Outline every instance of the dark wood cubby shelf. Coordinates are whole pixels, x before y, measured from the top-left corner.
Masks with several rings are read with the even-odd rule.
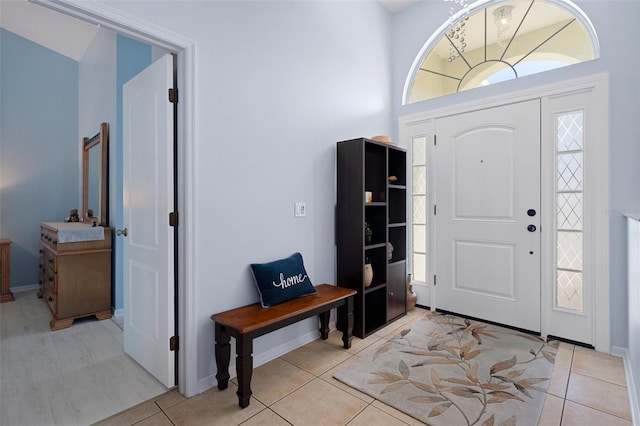
[[[354,302],[354,335],[363,338],[406,314],[407,232],[407,177],[406,150],[400,147],[363,138],[337,142],[337,196],[336,217],[337,285],[357,290]],[[373,281],[370,286],[365,288],[363,281],[365,259],[369,259],[373,269]],[[371,242],[365,242],[364,230],[365,222],[369,224],[373,231]],[[365,192],[372,192],[372,202],[365,202]],[[393,247],[392,257],[388,259],[387,251],[389,242]],[[396,176],[394,183],[389,183],[389,176]]]

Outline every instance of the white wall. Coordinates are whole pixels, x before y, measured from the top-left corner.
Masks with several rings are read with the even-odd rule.
[[[345,139],[391,132],[391,16],[377,1],[339,2],[316,1],[170,2],[149,2],[116,1],[109,5],[192,39],[197,42],[196,159],[196,270],[198,362],[197,371],[200,388],[214,384],[215,367],[212,314],[259,300],[249,270],[249,263],[273,260],[301,251],[310,276],[315,284],[334,281],[335,142]],[[255,341],[255,354],[267,352],[314,329],[312,320],[265,336]],[[306,218],[293,218],[294,201],[307,202]]]
[[[628,350],[628,365],[624,365],[627,370],[627,386],[629,390],[631,407],[633,418],[637,423],[640,422],[640,312],[638,308],[640,305],[640,215],[635,215],[627,217],[628,237],[628,282],[628,306],[629,310],[628,321],[628,337],[629,341]]]
[[[91,137],[98,133],[100,124],[106,121],[109,125],[110,139],[114,139],[116,128],[116,34],[110,31],[100,30],[79,62],[78,83],[79,105],[78,134],[78,142],[84,137]],[[110,172],[110,199],[114,200],[115,174]],[[115,144],[111,143],[109,149],[111,166],[115,164]],[[114,217],[113,210],[115,203],[111,201],[109,217]],[[82,194],[80,189],[78,205],[82,206]],[[79,181],[82,182],[82,167],[80,167]],[[82,164],[81,150],[78,148],[80,164]]]
[[[640,40],[637,35],[637,24],[640,20],[640,2],[635,1],[599,0],[578,0],[574,1],[590,18],[600,39],[601,55],[599,59],[495,85],[468,91],[406,106],[401,105],[404,83],[414,59],[428,38],[448,19],[450,2],[421,2],[393,16],[393,53],[393,90],[392,99],[395,131],[397,135],[397,118],[409,114],[485,98],[525,88],[608,71],[610,78],[610,137],[609,141],[610,177],[610,210],[601,213],[610,217],[610,264],[611,346],[627,347],[626,230],[623,216],[624,212],[640,213],[640,192],[637,185],[640,180],[640,144],[638,138],[640,127],[637,112],[640,108],[640,84],[637,77],[640,60]]]

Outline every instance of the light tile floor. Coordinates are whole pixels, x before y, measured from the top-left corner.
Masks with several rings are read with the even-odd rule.
[[[222,392],[214,388],[187,400],[175,390],[100,422],[100,426],[111,425],[125,426],[134,425],[148,426],[173,425],[270,425],[347,425],[352,426],[393,425],[422,425],[419,421],[333,379],[333,373],[384,342],[409,323],[419,320],[425,314],[424,310],[416,309],[403,318],[365,339],[354,338],[350,349],[346,351],[342,348],[341,333],[333,331],[327,341],[317,340],[256,368],[251,383],[253,393],[249,407],[240,410],[235,392],[237,388],[235,380]],[[539,425],[559,425],[602,426],[631,425],[631,417],[622,359],[565,343],[560,344]]]
[[[15,302],[0,304],[0,426],[45,426],[49,425],[84,426],[166,392],[167,388],[128,356],[123,349],[123,331],[112,321],[89,317],[76,320],[71,327],[55,331],[50,330],[51,313],[44,300],[37,298],[35,290],[15,291]]]

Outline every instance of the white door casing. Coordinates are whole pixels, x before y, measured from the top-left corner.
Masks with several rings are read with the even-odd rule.
[[[436,121],[437,144],[433,150],[435,169],[435,256],[434,273],[437,278],[436,292],[437,308],[537,332],[540,328],[540,153],[539,99],[525,102],[497,107],[441,118]]]
[[[197,91],[196,66],[195,59],[196,44],[194,40],[141,18],[125,13],[99,2],[87,2],[83,0],[33,0],[33,2],[94,24],[168,50],[177,54],[180,95],[178,106],[178,132],[180,143],[178,147],[178,200],[182,221],[178,237],[179,253],[179,273],[178,285],[180,296],[180,306],[178,312],[180,341],[179,360],[179,391],[188,398],[209,388],[210,383],[199,383],[197,369],[198,362],[197,348],[198,323],[196,314],[197,308],[197,294],[195,285],[197,249],[195,194],[196,169],[195,164],[195,142],[196,134],[195,95]]]
[[[169,340],[175,330],[174,303],[174,242],[173,229],[169,225],[169,213],[174,210],[173,189],[173,106],[168,100],[168,89],[173,87],[173,59],[168,53],[123,85],[123,225],[129,231],[123,243],[124,275],[124,351],[168,388],[175,386],[175,353],[169,350]]]
[[[541,100],[541,211],[539,219],[541,228],[541,336],[553,335],[579,341],[572,337],[574,329],[586,330],[592,334],[581,341],[591,344],[599,351],[610,353],[610,319],[609,246],[608,168],[608,74],[603,73],[530,88],[506,94],[408,115],[399,119],[399,142],[410,149],[412,139],[424,136],[431,139],[434,135],[437,121],[441,118],[467,112],[536,99]],[[555,308],[556,241],[555,222],[557,217],[555,188],[558,170],[554,135],[557,115],[581,109],[585,113],[584,147],[584,276],[585,290],[591,294],[585,296],[585,313],[573,313],[574,318],[570,321],[564,321],[571,313]],[[435,311],[439,306],[433,281],[435,258],[435,236],[437,230],[432,222],[434,218],[432,211],[427,221],[428,254],[426,264],[428,283],[415,285],[419,305],[425,304]],[[430,146],[427,152],[426,168],[427,178],[427,205],[432,207],[434,202],[434,147]]]
[[[582,118],[581,140],[583,161],[577,174],[582,176],[582,200],[577,210],[582,210],[580,221],[582,225],[582,246],[575,249],[580,254],[582,269],[579,292],[582,300],[581,309],[568,309],[559,303],[559,268],[564,263],[560,260],[566,252],[557,241],[555,229],[564,228],[563,223],[567,213],[559,197],[555,197],[556,190],[564,186],[560,177],[560,170],[546,173],[542,186],[543,192],[553,195],[545,199],[544,209],[550,212],[543,227],[554,232],[545,233],[545,249],[552,253],[554,261],[547,269],[543,270],[543,277],[553,283],[542,296],[548,309],[546,317],[546,334],[596,346],[598,350],[609,352],[609,348],[604,349],[598,344],[599,338],[604,332],[600,326],[602,320],[603,310],[596,308],[601,301],[593,298],[609,301],[608,287],[602,283],[608,283],[608,250],[605,255],[597,253],[604,247],[608,247],[598,226],[601,215],[608,219],[607,209],[598,207],[599,200],[607,200],[602,185],[606,183],[606,173],[607,145],[603,143],[607,138],[602,136],[603,126],[599,125],[601,121],[606,121],[606,115],[597,113],[601,104],[597,97],[599,91],[596,87],[589,89],[543,99],[543,109],[545,113],[542,122],[543,139],[550,141],[544,148],[543,155],[547,163],[562,168],[566,167],[559,160],[558,146],[559,120],[568,115],[579,114]],[[607,271],[606,280],[602,275],[605,267]]]

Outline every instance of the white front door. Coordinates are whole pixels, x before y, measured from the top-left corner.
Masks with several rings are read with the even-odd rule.
[[[123,92],[123,224],[128,233],[123,245],[124,283],[124,351],[167,387],[175,386],[175,353],[169,350],[169,339],[174,333],[174,242],[173,229],[169,225],[169,213],[174,210],[173,189],[173,106],[168,100],[168,89],[173,87],[173,63],[171,55],[165,55],[124,85]]]
[[[540,268],[541,264],[540,241],[540,100],[532,100],[525,102],[441,118],[436,121],[437,142],[434,148],[435,188],[435,201],[436,207],[434,219],[435,247],[435,305],[439,309],[500,323],[535,332],[540,332]]]

